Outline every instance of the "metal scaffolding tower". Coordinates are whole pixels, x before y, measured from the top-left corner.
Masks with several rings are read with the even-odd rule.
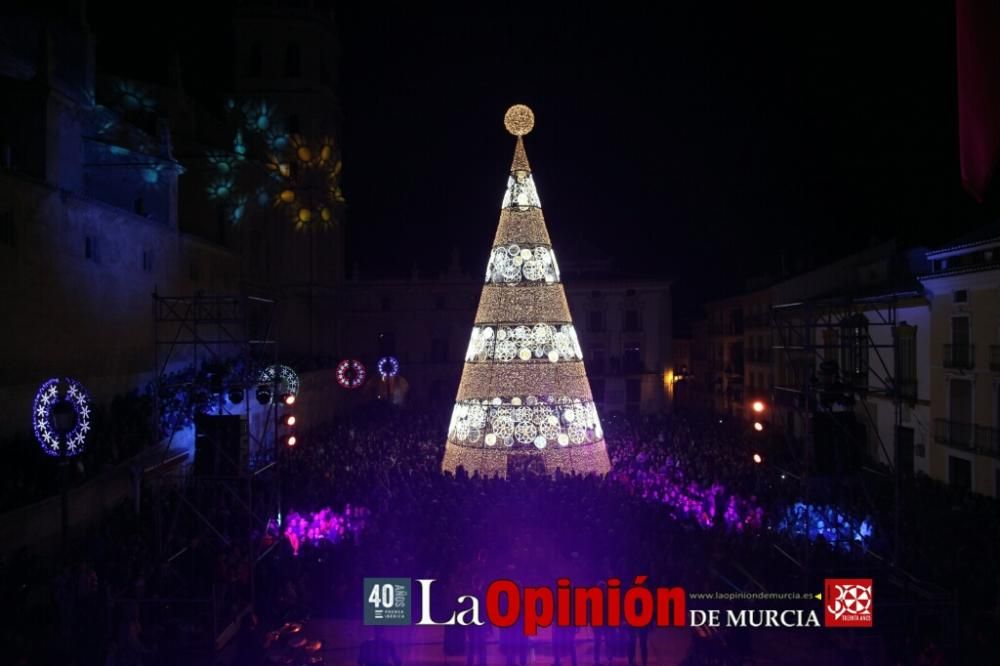
[[[850,412],[860,418],[868,435],[875,439],[865,452],[887,463],[893,479],[894,509],[892,549],[897,562],[901,546],[900,522],[901,454],[900,437],[904,405],[916,400],[915,383],[910,377],[899,377],[900,360],[898,342],[899,321],[897,316],[900,299],[918,297],[917,292],[895,292],[872,297],[818,299],[775,305],[771,311],[771,333],[776,365],[775,404],[785,408],[798,424],[788,425],[790,433],[800,426],[802,446],[795,452],[803,480],[808,478],[816,466],[815,426],[819,418]],[[859,433],[836,418],[827,418],[826,422],[838,430],[844,445],[831,452],[841,460],[852,450],[861,450],[868,442],[858,441]],[[891,405],[893,427],[892,441],[883,440],[871,402],[874,397]],[[869,499],[863,474],[841,479],[847,488],[852,482]]]
[[[277,543],[266,541],[271,521],[280,515],[280,468],[276,461],[279,401],[273,399],[265,406],[253,406],[261,369],[276,362],[277,345],[273,333],[275,300],[251,295],[208,294],[201,291],[192,296],[165,296],[153,293],[153,313],[155,362],[154,395],[154,432],[162,452],[157,463],[144,470],[143,479],[150,494],[156,556],[162,568],[184,592],[183,603],[201,605],[206,621],[211,614],[212,641],[217,645],[256,598],[255,570]],[[241,453],[236,461],[221,449],[225,472],[195,474],[186,452],[177,452],[175,437],[184,429],[190,430],[193,417],[200,413],[239,416]],[[249,567],[249,587],[234,594],[233,588],[205,576],[205,555],[213,550],[230,553]],[[177,605],[178,598],[162,602]]]

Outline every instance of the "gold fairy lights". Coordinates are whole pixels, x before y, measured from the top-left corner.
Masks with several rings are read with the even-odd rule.
[[[533,128],[535,120],[533,112],[528,106],[521,104],[515,104],[508,109],[504,117],[504,124],[508,132],[513,135],[519,137],[529,134]]]

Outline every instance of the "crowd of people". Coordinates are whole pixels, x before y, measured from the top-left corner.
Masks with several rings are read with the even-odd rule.
[[[215,601],[237,611],[254,598],[262,627],[311,616],[359,619],[358,582],[365,577],[437,578],[443,598],[480,590],[494,578],[512,578],[526,585],[551,584],[559,576],[583,584],[647,574],[651,585],[683,586],[690,591],[750,590],[795,591],[820,589],[824,574],[838,572],[886,572],[902,565],[895,579],[920,580],[921,594],[936,594],[932,603],[912,604],[913,592],[879,583],[879,595],[904,611],[880,610],[880,650],[899,663],[912,663],[932,645],[939,652],[978,650],[998,617],[1000,523],[993,500],[965,495],[922,477],[905,484],[902,561],[891,564],[892,489],[876,484],[863,493],[846,480],[827,484],[819,478],[807,489],[819,506],[839,506],[845,515],[865,516],[874,527],[872,542],[845,547],[828,539],[779,529],[782,516],[808,492],[803,483],[751,458],[756,445],[739,422],[695,413],[629,418],[609,415],[604,422],[613,471],[607,477],[519,474],[505,479],[439,472],[447,414],[376,404],[300,436],[299,445],[282,455],[282,505],[286,518],[248,541],[237,500],[222,494],[209,505],[224,538],[194,539],[176,561],[164,562],[155,557],[149,501],[137,516],[132,505],[121,506],[90,534],[70,563],[53,570],[24,553],[0,564],[0,585],[14,603],[5,605],[3,624],[5,650],[25,656],[25,663],[46,663],[56,649],[63,663],[172,664],[182,636],[206,635],[217,628],[207,607],[180,607],[190,584],[213,590]],[[622,663],[641,663],[645,635],[597,633],[593,648]],[[515,664],[524,650],[518,628],[504,632],[469,634],[464,642],[473,656],[486,641],[496,642]],[[836,632],[816,636],[830,651],[840,649]],[[961,610],[962,626],[948,626],[956,608]],[[251,561],[268,552],[254,572]],[[734,649],[750,651],[750,645],[732,643]]]

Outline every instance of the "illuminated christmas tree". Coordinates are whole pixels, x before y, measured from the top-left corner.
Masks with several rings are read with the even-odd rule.
[[[503,118],[508,132],[517,137],[512,165],[483,288],[450,426],[442,467],[449,472],[461,466],[469,473],[506,476],[509,469],[525,467],[546,472],[608,473],[610,466],[602,431],[567,302],[522,138],[532,130],[535,116],[527,106],[514,105]]]

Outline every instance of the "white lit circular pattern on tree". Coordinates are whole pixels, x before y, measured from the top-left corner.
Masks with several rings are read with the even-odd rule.
[[[486,282],[501,284],[518,283],[524,281],[549,284],[559,282],[560,276],[554,253],[550,248],[541,246],[530,249],[513,244],[509,246],[496,248],[491,252],[486,272]]]
[[[363,385],[366,377],[366,370],[363,364],[359,361],[355,359],[344,359],[338,365],[336,369],[336,375],[338,383],[344,388],[349,389],[358,389]]]
[[[286,365],[271,365],[264,369],[261,373],[258,379],[258,385],[267,387],[270,393],[272,403],[281,395],[289,394],[298,396],[300,387],[300,380],[296,372]]]
[[[376,366],[383,380],[388,378],[397,376],[400,367],[398,359],[393,356],[386,356],[379,359]]]
[[[594,402],[564,398],[546,397],[540,402],[534,395],[523,398],[515,397],[509,399],[469,400],[456,404],[449,429],[449,439],[466,445],[493,446],[499,443],[509,446],[519,445],[532,446],[539,449],[549,445],[567,446],[588,444],[601,440],[603,435]],[[481,435],[482,439],[470,437],[473,431]],[[539,437],[545,441],[540,447]]]
[[[533,208],[541,208],[540,199],[530,172],[519,172],[511,174],[508,181],[508,186],[502,204],[502,208],[512,208],[523,211]]]
[[[537,324],[533,326],[496,326],[474,327],[465,359],[467,361],[494,361],[508,362],[516,360],[529,361],[533,359],[554,362],[569,360],[583,360],[583,355],[575,330],[571,324],[557,325]]]
[[[89,397],[86,390],[80,382],[71,378],[54,378],[48,380],[41,385],[35,395],[32,413],[34,434],[42,449],[47,455],[58,457],[73,457],[83,452],[87,436],[91,428],[91,407]],[[65,449],[61,448],[65,441]]]

